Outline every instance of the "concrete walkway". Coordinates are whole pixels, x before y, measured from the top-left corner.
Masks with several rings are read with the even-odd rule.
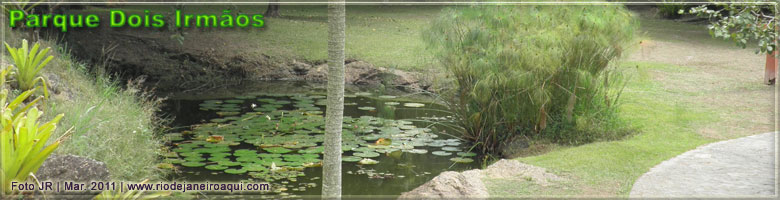
[[[702,198],[713,197],[764,197],[775,196],[775,176],[776,172],[775,161],[776,133],[765,133],[756,135],[704,145],[661,163],[642,176],[634,184],[629,197],[698,197]]]

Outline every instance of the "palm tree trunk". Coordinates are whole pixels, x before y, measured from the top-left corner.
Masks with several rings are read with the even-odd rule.
[[[341,139],[343,118],[344,102],[344,91],[345,77],[344,73],[345,47],[345,6],[343,0],[331,0],[328,6],[328,36],[328,70],[327,93],[326,126],[326,133],[324,143],[324,152],[322,197],[328,199],[340,199],[342,182],[341,171]]]

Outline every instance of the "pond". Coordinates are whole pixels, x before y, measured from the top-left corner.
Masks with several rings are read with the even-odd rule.
[[[286,90],[283,94],[278,89],[291,86],[289,82],[260,82],[263,88],[275,88],[274,91],[257,91],[258,87],[245,87],[227,95],[192,96],[185,98],[172,97],[167,101],[162,111],[174,117],[173,126],[178,128],[164,136],[171,151],[165,155],[165,161],[175,168],[174,180],[193,182],[270,182],[272,190],[266,194],[292,197],[320,194],[322,170],[321,166],[324,132],[325,92],[321,87],[303,91]],[[448,118],[448,112],[440,105],[416,101],[410,101],[402,97],[357,90],[345,93],[345,105],[342,144],[343,195],[383,195],[396,196],[416,188],[444,171],[461,171],[480,167],[479,156],[471,152],[467,143],[448,134],[453,130],[437,122]]]

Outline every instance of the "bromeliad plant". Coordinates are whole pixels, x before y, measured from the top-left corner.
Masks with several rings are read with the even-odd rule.
[[[46,48],[39,51],[40,44],[36,42],[30,50],[29,48],[27,40],[23,40],[21,48],[14,48],[5,43],[6,48],[14,61],[15,71],[15,76],[20,90],[27,91],[33,89],[40,82],[43,86],[43,91],[45,96],[48,96],[48,93],[45,79],[41,76],[39,76],[39,72],[53,59],[53,56],[45,57],[51,48]]]
[[[7,195],[13,195],[17,192],[11,190],[11,182],[24,182],[35,173],[45,160],[59,145],[62,140],[68,135],[69,131],[50,145],[45,145],[56,128],[56,124],[63,116],[63,114],[58,115],[50,121],[41,125],[38,121],[43,113],[33,106],[43,98],[41,97],[36,98],[25,105],[23,102],[31,96],[37,88],[24,92],[15,98],[11,102],[7,102],[9,91],[5,88],[0,94],[0,103],[3,107],[0,111],[0,157],[0,177],[2,184],[0,190],[0,194]],[[6,68],[2,70],[0,86],[4,87],[5,78],[10,72],[10,68]]]

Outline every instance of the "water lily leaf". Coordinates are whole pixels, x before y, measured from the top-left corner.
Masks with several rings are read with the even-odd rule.
[[[211,153],[210,155],[213,157],[224,157],[232,155],[231,153],[221,152],[217,152],[219,153]]]
[[[192,161],[191,162],[187,162],[181,163],[182,166],[189,167],[200,167],[205,166],[205,163],[200,162],[196,162]]]
[[[210,161],[216,162],[221,161],[229,161],[230,159],[226,157],[211,157],[207,159]]]
[[[229,167],[222,165],[208,165],[206,166],[205,167],[205,168],[211,170],[215,170],[219,171],[227,169]]]
[[[382,138],[378,139],[375,143],[377,145],[391,145],[392,143],[392,139],[386,138]]]
[[[371,158],[380,156],[380,154],[375,152],[360,152],[358,153],[354,153],[353,156],[356,156],[366,158]]]
[[[441,147],[445,146],[445,144],[440,142],[430,142],[432,143],[428,143],[427,145],[433,147]]]
[[[275,154],[261,153],[263,154],[258,154],[259,157],[268,158],[274,158],[281,157],[281,154]]]
[[[241,99],[231,99],[229,100],[224,100],[225,103],[236,104],[242,103],[245,101]]]
[[[433,155],[442,156],[448,156],[453,154],[451,152],[441,151],[433,151],[432,153]]]
[[[383,104],[387,105],[392,106],[400,105],[400,103],[398,102],[386,102]]]
[[[404,106],[407,107],[418,108],[426,106],[424,105],[426,104],[418,103],[404,103]]]
[[[447,146],[449,147],[443,147],[442,150],[447,151],[460,151],[460,149],[456,147],[451,147]]]
[[[273,147],[269,148],[264,148],[262,149],[270,153],[281,154],[288,153],[292,151],[292,150],[286,148],[280,147]]]
[[[358,107],[359,110],[364,110],[371,111],[376,109],[375,107],[365,106],[361,107]]]
[[[379,162],[377,161],[369,158],[365,158],[363,159],[359,161],[358,160],[358,164],[365,165],[371,165],[376,164]]]
[[[225,160],[223,161],[218,161],[217,164],[230,167],[231,166],[237,166],[241,164],[242,163],[230,161],[229,160]]]
[[[221,118],[213,118],[215,119],[211,119],[210,121],[216,123],[223,123],[228,121],[227,119]]]
[[[241,162],[257,162],[261,160],[260,158],[254,157],[250,157],[246,156],[244,157],[240,157],[236,158],[236,161]]]
[[[222,116],[233,116],[241,114],[240,112],[234,111],[219,111],[221,112],[216,112],[217,115]]]
[[[256,156],[257,154],[258,153],[254,150],[242,149],[240,149],[233,152],[234,157],[235,156],[242,156],[247,155]]]
[[[428,150],[424,149],[410,149],[408,150],[404,150],[402,151],[412,153],[419,154],[424,154],[428,153]]]
[[[387,99],[392,99],[397,98],[397,96],[387,95],[380,95],[382,96],[378,96],[378,98]]]
[[[184,157],[183,159],[190,162],[196,162],[205,161],[206,159],[202,157],[196,156],[198,157],[193,156],[191,157]]]
[[[224,136],[218,135],[213,135],[209,136],[206,140],[208,142],[210,142],[215,143],[220,142],[224,140]]]
[[[476,153],[470,152],[458,152],[457,154],[458,156],[467,157],[472,157],[477,155]]]
[[[356,96],[371,96],[372,94],[368,92],[359,92],[354,94]]]
[[[225,173],[232,174],[242,174],[247,172],[247,170],[245,169],[228,169],[224,170]]]
[[[241,168],[247,171],[256,172],[263,171],[267,171],[267,168],[261,164],[257,163],[249,163],[251,164],[242,165],[243,167]]]
[[[450,160],[457,163],[469,163],[473,162],[473,159],[469,158],[459,157],[455,157],[457,158],[451,158]]]
[[[270,102],[271,104],[282,105],[288,104],[292,103],[289,101],[283,100],[280,100],[276,101]]]

